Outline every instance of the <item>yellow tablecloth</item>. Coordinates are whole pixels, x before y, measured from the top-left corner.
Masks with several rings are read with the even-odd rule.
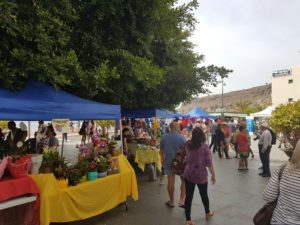
[[[119,158],[120,173],[118,174],[110,175],[104,178],[100,178],[94,181],[89,181],[64,189],[60,188],[53,174],[44,174],[32,175],[32,177],[40,189],[40,200],[41,198],[40,213],[41,225],[47,225],[51,222],[68,222],[88,218],[102,213],[115,207],[120,203],[125,201],[128,196],[132,196],[134,200],[138,200],[138,193],[136,176],[134,171],[125,156],[121,155]]]
[[[151,149],[151,147],[150,147],[147,149],[143,148],[139,149],[136,150],[135,157],[135,161],[142,170],[144,171],[145,167],[145,164],[154,163],[156,163],[156,166],[159,171],[161,170],[161,159],[160,154],[158,149]]]

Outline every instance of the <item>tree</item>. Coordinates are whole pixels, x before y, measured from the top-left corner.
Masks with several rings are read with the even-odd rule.
[[[277,107],[272,113],[272,117],[270,121],[270,125],[279,136],[280,138],[280,142],[283,143],[284,149],[286,153],[287,153],[290,157],[300,137],[300,100],[298,100],[298,101],[286,104],[282,104]]]
[[[234,108],[234,109],[236,112],[245,113],[249,113],[249,112],[251,109],[251,102],[247,100],[241,100],[237,102],[236,101]]]
[[[225,68],[212,65],[207,67],[201,66],[205,56],[196,54],[193,50],[193,44],[188,40],[196,23],[193,11],[198,5],[198,1],[194,0],[187,4],[177,5],[177,0],[146,0],[142,1],[128,0],[124,1],[116,0],[65,0],[55,1],[49,0],[37,1],[8,0],[0,3],[0,86],[11,89],[19,89],[28,79],[36,79],[80,96],[102,102],[120,104],[125,108],[163,107],[172,108],[180,102],[190,100],[193,95],[206,92],[209,84],[216,85],[219,77],[226,78],[231,71]]]

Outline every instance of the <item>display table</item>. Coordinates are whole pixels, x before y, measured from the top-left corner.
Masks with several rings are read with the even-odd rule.
[[[13,224],[26,224],[39,225],[39,191],[38,187],[30,176],[25,177],[12,179],[1,179],[0,182],[0,225]]]
[[[122,155],[118,157],[119,159],[120,173],[108,176],[104,178],[100,178],[94,181],[89,181],[79,184],[76,186],[70,187],[63,189],[60,188],[53,174],[43,174],[33,175],[32,177],[39,187],[41,192],[40,196],[41,200],[40,215],[41,225],[47,225],[51,222],[69,222],[84,219],[98,215],[115,207],[126,200],[127,196],[131,196],[134,200],[138,199],[137,183],[135,173],[125,156]]]
[[[13,198],[27,194],[39,194],[39,190],[37,186],[30,176],[26,176],[26,177],[17,178],[13,179],[12,178],[8,179],[1,179],[0,182],[0,201],[4,201]]]
[[[135,161],[142,170],[144,171],[146,163],[147,164],[155,163],[156,166],[159,171],[161,171],[161,159],[159,151],[159,149],[152,147],[142,147],[138,149],[137,149],[135,153]]]

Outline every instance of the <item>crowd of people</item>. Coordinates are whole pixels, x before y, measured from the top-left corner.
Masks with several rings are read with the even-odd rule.
[[[251,139],[244,120],[234,124],[233,120],[222,121],[217,119],[212,122],[198,120],[194,123],[190,122],[184,126],[177,120],[170,123],[170,131],[161,138],[160,146],[161,158],[164,171],[167,178],[167,189],[169,196],[169,200],[165,203],[167,207],[171,208],[175,207],[174,193],[175,181],[175,174],[172,170],[172,161],[183,144],[185,155],[184,166],[184,171],[181,177],[180,194],[178,206],[185,209],[186,221],[186,225],[192,225],[196,223],[191,220],[191,207],[195,186],[197,186],[205,209],[206,219],[210,218],[215,214],[210,209],[207,191],[208,185],[208,175],[207,168],[211,175],[210,179],[213,185],[216,181],[216,178],[212,161],[212,154],[216,152],[221,159],[225,155],[226,159],[230,159],[229,152],[230,147],[235,151],[235,157],[239,158],[238,171],[248,171],[248,157],[255,157],[250,147],[251,143]],[[299,224],[300,220],[300,207],[299,202],[300,194],[299,190],[300,181],[300,141],[291,160],[284,171],[282,181],[278,181],[278,169],[271,179],[265,191],[265,199],[269,201],[274,200],[279,194],[279,200],[272,221],[276,224]],[[258,139],[258,146],[260,159],[262,164],[260,176],[267,177],[271,177],[270,166],[270,154],[273,143],[273,133],[268,124],[264,123],[256,127],[254,141]],[[296,207],[289,212],[287,203],[292,204]],[[294,184],[299,188],[296,192],[292,184],[297,178],[299,180]],[[184,129],[192,130],[191,135],[185,135]],[[211,133],[211,139],[210,146],[207,139],[207,133]],[[290,198],[290,196],[296,194],[296,200]],[[278,194],[279,185],[282,190]]]
[[[7,125],[9,131],[6,135],[0,129],[0,145],[4,146],[10,151],[19,151],[23,153],[42,153],[45,147],[49,147],[57,149],[59,145],[59,141],[56,137],[56,134],[52,125],[53,124],[44,124],[44,121],[39,121],[38,130],[34,134],[33,138],[28,137],[27,125],[21,121],[18,128],[14,121],[9,121]]]
[[[211,175],[211,181],[213,185],[216,181],[216,178],[212,161],[212,155],[208,145],[206,142],[206,136],[203,130],[200,126],[193,128],[191,139],[187,141],[185,137],[180,134],[180,125],[176,120],[170,123],[170,132],[163,136],[160,143],[160,150],[162,163],[164,171],[167,176],[167,188],[169,196],[169,200],[165,203],[167,207],[171,208],[175,207],[174,198],[175,175],[172,169],[172,161],[177,151],[183,146],[186,157],[185,158],[185,166],[183,175],[180,176],[181,180],[179,207],[185,208],[186,225],[193,225],[196,223],[191,220],[191,208],[195,186],[197,185],[205,209],[206,219],[210,219],[214,214],[214,212],[210,210],[207,188],[208,190],[208,174],[206,168],[208,168]]]
[[[174,196],[175,188],[175,174],[172,168],[172,161],[179,149],[184,149],[185,154],[184,165],[185,165],[183,173],[180,177],[180,194],[178,206],[185,209],[186,225],[194,225],[195,223],[191,218],[191,209],[195,188],[197,185],[201,197],[205,212],[205,218],[209,219],[215,214],[210,208],[208,192],[208,183],[216,184],[216,178],[212,158],[212,156],[215,152],[219,158],[223,158],[230,159],[230,148],[234,152],[235,158],[240,158],[237,167],[238,171],[248,171],[248,157],[254,157],[251,147],[251,139],[246,127],[245,121],[222,120],[218,119],[212,120],[197,120],[183,123],[179,120],[175,120],[168,124],[164,123],[161,127],[163,132],[160,142],[160,153],[161,155],[163,176],[167,175],[167,189],[169,197],[165,204],[170,208],[175,208],[175,200]],[[253,141],[258,140],[258,144],[259,156],[262,164],[260,176],[271,178],[264,192],[264,199],[267,201],[273,201],[277,198],[277,205],[273,214],[271,224],[300,224],[300,141],[299,141],[289,162],[284,166],[276,170],[271,177],[270,165],[270,152],[274,143],[272,131],[266,122],[256,128],[254,133],[255,137]],[[9,121],[7,125],[9,132],[5,134],[0,129],[0,145],[5,146],[9,149],[14,150],[18,149],[27,153],[42,153],[45,147],[57,148],[59,144],[55,131],[52,125],[39,120],[39,126],[33,138],[28,138],[27,126],[21,121],[18,128],[14,121]],[[123,142],[125,151],[127,150],[126,146],[126,138],[134,138],[138,139],[147,137],[151,137],[153,130],[144,120],[136,120],[133,125],[131,120],[123,120],[122,123]],[[103,131],[97,127],[95,121],[83,121],[79,133],[82,137],[81,142],[86,143],[94,133],[100,133]]]

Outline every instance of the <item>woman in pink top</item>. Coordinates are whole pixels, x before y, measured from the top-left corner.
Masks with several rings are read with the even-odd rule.
[[[208,182],[207,166],[211,174],[211,181],[213,185],[216,181],[214,169],[212,163],[212,157],[210,152],[209,147],[206,143],[206,137],[204,133],[201,128],[197,127],[193,131],[191,141],[188,141],[185,146],[186,156],[185,160],[186,164],[184,172],[184,176],[186,188],[185,210],[186,218],[186,225],[194,225],[195,221],[191,221],[191,207],[195,186],[196,184],[199,190],[202,201],[205,209],[206,215],[206,220],[213,216],[214,212],[210,211],[209,206],[209,200],[207,192]]]
[[[245,127],[246,126],[242,124],[239,128],[239,132],[236,134],[236,138],[237,152],[238,152],[240,157],[239,166],[238,170],[241,171],[248,171],[248,163],[247,159],[249,156],[249,137]]]

